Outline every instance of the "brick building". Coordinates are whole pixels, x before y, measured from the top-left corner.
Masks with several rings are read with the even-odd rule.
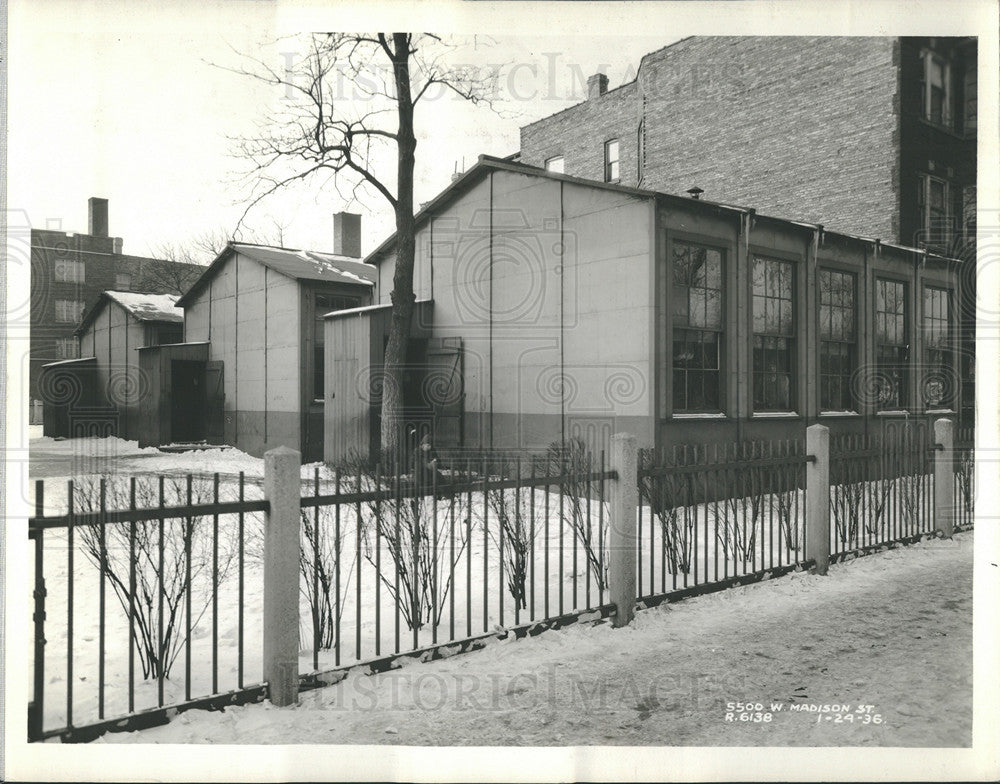
[[[976,186],[976,38],[850,37],[690,37],[642,57],[635,80],[611,90],[603,73],[588,79],[588,100],[521,128],[520,162],[580,177],[675,194],[699,188],[710,201],[753,205],[764,213],[794,216],[847,232],[970,259],[974,257]],[[972,406],[971,362],[974,336],[974,264],[966,265],[962,322],[966,409]]]
[[[31,229],[30,399],[40,402],[42,395],[38,383],[42,366],[53,361],[79,358],[79,346],[75,332],[84,314],[96,305],[104,291],[135,291],[158,294],[181,294],[205,268],[196,265],[122,254],[122,239],[108,236],[108,200],[92,197],[88,204],[88,234],[46,229]]]

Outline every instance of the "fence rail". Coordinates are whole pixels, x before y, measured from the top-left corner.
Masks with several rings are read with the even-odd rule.
[[[108,729],[138,728],[166,720],[166,710],[260,700],[335,681],[352,665],[379,672],[403,654],[429,657],[476,647],[492,635],[529,634],[545,626],[611,617],[616,625],[627,623],[636,604],[642,607],[806,568],[823,572],[831,560],[972,525],[974,508],[974,441],[971,429],[953,434],[948,423],[941,431],[827,440],[825,427],[810,427],[809,442],[751,443],[719,449],[635,450],[634,440],[616,440],[612,466],[576,444],[541,455],[485,455],[400,467],[357,464],[347,469],[316,468],[303,478],[296,453],[284,449],[282,469],[294,487],[277,483],[278,469],[271,463],[264,484],[233,476],[92,477],[57,485],[35,482],[35,513],[27,523],[33,548],[33,696],[29,708],[29,739],[87,740]],[[267,653],[276,617],[295,653],[273,670]],[[279,564],[271,544],[280,519],[292,557]],[[274,587],[299,586],[293,603],[275,614]],[[292,680],[291,690],[279,688],[276,678]]]

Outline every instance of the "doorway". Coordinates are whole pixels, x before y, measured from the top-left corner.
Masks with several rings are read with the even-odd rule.
[[[205,419],[204,414],[206,401],[204,385],[205,373],[205,363],[201,361],[183,360],[172,360],[171,365],[171,441],[175,443],[186,443],[205,440]]]

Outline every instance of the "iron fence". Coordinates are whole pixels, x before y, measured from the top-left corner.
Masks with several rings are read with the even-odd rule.
[[[954,444],[954,478],[955,524],[956,528],[971,528],[974,522],[975,500],[975,435],[973,427],[956,428]]]
[[[930,533],[935,530],[934,508],[934,454],[936,447],[932,433],[922,428],[904,428],[883,433],[845,436],[832,440],[830,451],[830,474],[831,554],[838,555]]]
[[[47,500],[60,510],[47,516],[46,485],[41,479],[35,483],[35,515],[28,520],[29,539],[33,542],[33,692],[28,713],[29,740],[58,736],[70,741],[85,727],[105,721],[109,714],[125,716],[227,693],[261,689],[261,684],[246,685],[245,604],[248,518],[259,528],[259,514],[268,508],[267,500],[246,497],[249,487],[242,473],[223,494],[218,473],[210,482],[195,483],[194,477],[96,477],[66,482],[64,497]],[[226,609],[234,609],[235,627],[226,631],[231,643],[220,647],[219,621],[233,617],[220,614],[220,585],[236,582]],[[227,676],[220,681],[220,650],[229,650]],[[183,680],[179,684],[175,666],[183,656]],[[191,674],[197,656],[199,678]],[[109,666],[115,683],[109,690]],[[211,631],[204,630],[207,613]],[[65,701],[51,699],[53,691]],[[137,680],[137,663],[143,677]]]
[[[240,476],[95,477],[66,483],[64,498],[47,497],[44,481],[35,482],[35,515],[29,519],[29,537],[34,545],[34,605],[33,694],[29,709],[29,739],[87,740],[108,729],[135,728],[164,721],[166,708],[231,704],[262,699],[267,688],[260,670],[264,513],[269,507],[261,486]],[[380,466],[357,465],[348,470],[315,467],[301,494],[300,605],[300,670],[305,684],[319,685],[318,673],[445,643],[454,643],[520,624],[557,620],[574,611],[598,609],[607,601],[605,485],[616,473],[578,450],[555,450],[545,455],[456,458],[446,467],[408,473]]]
[[[570,611],[592,609],[604,604],[607,591],[605,482],[616,475],[605,468],[603,460],[577,451],[534,455],[454,457],[444,466],[407,474],[383,465],[354,465],[324,478],[315,467],[310,492],[301,498],[303,537],[301,572],[309,606],[313,671],[462,639],[508,626],[556,618]]]
[[[819,459],[794,440],[638,453],[638,510],[630,521],[631,502],[617,512],[638,535],[635,546],[609,575],[610,491],[619,474],[577,442],[536,455],[490,453],[430,461],[427,454],[403,467],[357,463],[345,468],[313,467],[283,518],[300,523],[288,530],[299,539],[299,682],[302,689],[333,682],[358,663],[373,671],[390,668],[399,655],[439,656],[470,648],[489,635],[530,633],[585,617],[606,617],[615,611],[608,594],[632,582],[632,563],[640,607],[776,575],[828,559],[818,544],[828,540],[833,557],[930,534],[936,529],[935,465],[942,467],[932,436],[920,430],[880,436],[837,438]],[[48,487],[35,482],[35,515],[29,519],[34,585],[33,694],[29,709],[29,739],[87,740],[109,729],[132,729],[164,722],[168,710],[262,700],[269,690],[262,673],[264,512],[275,513],[260,484],[239,476],[90,477]],[[971,527],[974,496],[972,430],[958,433],[950,482],[954,482],[956,527]],[[810,462],[829,460],[829,485],[806,486]],[[816,493],[829,498],[829,515],[806,512]]]
[[[806,464],[810,459],[800,442],[785,441],[674,448],[669,455],[661,449],[640,451],[637,580],[640,598],[648,599],[704,585],[728,582],[737,578],[762,577],[767,571],[788,569],[805,561],[804,493]]]

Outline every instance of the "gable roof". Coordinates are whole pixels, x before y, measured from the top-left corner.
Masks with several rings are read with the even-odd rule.
[[[375,285],[376,270],[364,262],[335,254],[292,249],[247,243],[230,242],[199,278],[177,302],[178,306],[185,307],[190,303],[194,295],[206,286],[226,262],[236,254],[241,254],[284,276],[297,280],[311,280],[369,287]]]
[[[689,209],[719,213],[726,212],[736,215],[749,215],[755,219],[766,220],[788,227],[793,227],[858,241],[880,248],[914,254],[919,257],[955,262],[959,260],[922,249],[829,229],[819,224],[760,214],[756,209],[689,197],[599,181],[549,171],[539,167],[481,154],[476,164],[469,169],[419,210],[414,216],[414,230],[421,228],[430,218],[434,212],[449,204],[490,172],[504,171],[574,184],[601,190],[608,190],[644,199],[656,199]],[[396,234],[394,233],[365,258],[365,262],[372,267],[380,263],[395,244]]]
[[[107,302],[115,302],[136,320],[163,323],[184,323],[184,311],[176,305],[178,296],[170,294],[150,294],[138,292],[104,291],[94,305],[85,315],[80,324],[74,331],[74,335],[79,335],[92,323]]]

